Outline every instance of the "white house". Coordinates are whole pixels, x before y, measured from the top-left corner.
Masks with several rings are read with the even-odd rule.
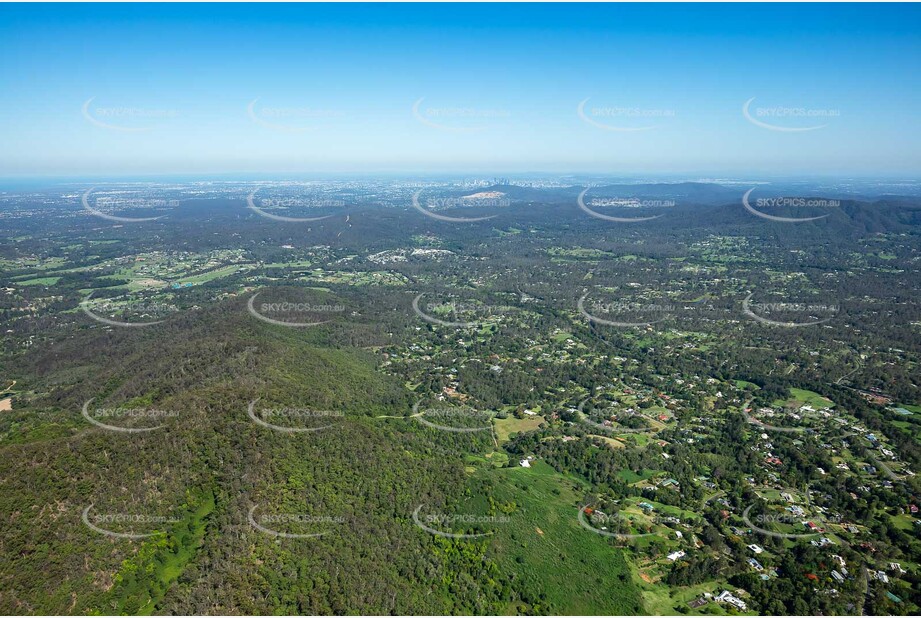
[[[747,608],[746,603],[737,597],[731,594],[728,590],[724,590],[714,599],[718,602],[727,603],[734,606],[744,612]]]

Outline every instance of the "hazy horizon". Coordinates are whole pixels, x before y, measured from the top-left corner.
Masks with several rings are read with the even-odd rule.
[[[284,5],[247,6],[133,5],[3,6],[0,10],[0,51],[12,61],[0,69],[5,88],[0,177],[258,174],[442,174],[601,173],[620,175],[915,176],[921,161],[921,142],[913,115],[921,103],[917,67],[921,46],[915,25],[921,12],[917,5],[537,5]]]

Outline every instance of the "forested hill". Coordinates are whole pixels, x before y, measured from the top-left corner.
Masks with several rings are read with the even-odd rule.
[[[361,347],[342,343],[347,329],[337,326],[300,330],[267,325],[248,316],[243,299],[231,298],[221,304],[179,315],[150,329],[89,328],[26,358],[17,373],[31,376],[25,387],[49,393],[17,409],[0,464],[4,500],[13,516],[2,523],[5,564],[0,570],[0,612],[15,614],[151,613],[206,614],[450,614],[567,611],[565,606],[548,603],[539,583],[521,587],[513,570],[499,567],[486,539],[452,539],[428,534],[413,523],[412,514],[420,504],[437,511],[448,511],[472,491],[462,455],[481,438],[433,432],[403,417],[409,416],[414,399],[404,385],[376,370],[377,357]],[[247,405],[258,398],[259,405],[344,411],[324,430],[292,434],[269,430],[248,418]],[[145,433],[119,433],[96,427],[81,417],[81,406],[92,398],[91,409],[119,406],[157,408],[175,415],[164,416],[162,429]],[[105,520],[98,526],[121,533],[161,533],[136,540],[102,535],[80,522],[89,505],[92,514],[156,515],[155,521]],[[639,612],[638,595],[624,588],[613,600],[597,599],[599,612]],[[254,506],[253,517],[279,516],[269,527],[314,538],[283,538],[260,532],[247,520]],[[284,521],[284,514],[297,513],[316,520]],[[490,489],[482,486],[475,493],[488,496]]]

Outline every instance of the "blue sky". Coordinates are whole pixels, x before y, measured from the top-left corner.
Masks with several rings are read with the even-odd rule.
[[[185,173],[502,173],[527,171],[668,174],[917,176],[921,165],[921,8],[917,5],[579,5],[356,5],[5,5],[0,5],[0,175],[119,175]]]

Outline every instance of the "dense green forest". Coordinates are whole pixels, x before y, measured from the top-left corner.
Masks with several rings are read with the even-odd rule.
[[[615,228],[578,216],[569,189],[540,192],[502,185],[517,207],[476,226],[442,226],[405,209],[361,205],[349,215],[295,228],[245,213],[234,201],[194,199],[172,219],[118,228],[57,212],[38,234],[33,219],[16,219],[4,235],[0,322],[5,330],[0,372],[10,409],[0,411],[0,612],[15,614],[577,614],[735,613],[714,597],[724,590],[744,597],[748,614],[911,614],[920,604],[921,527],[917,522],[921,426],[917,377],[921,346],[916,205],[892,201],[848,202],[824,223],[783,227],[754,220],[724,202],[722,189],[692,188],[720,196],[683,203],[655,224]],[[808,328],[775,328],[749,318],[748,310],[781,322],[817,322]],[[777,537],[753,530],[747,512]],[[208,235],[189,223],[203,220],[213,228]],[[806,518],[824,532],[801,531]]]

